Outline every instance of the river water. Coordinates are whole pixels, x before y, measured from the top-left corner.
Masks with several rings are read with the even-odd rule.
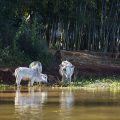
[[[86,89],[80,88],[76,89],[68,88],[39,88],[41,87],[36,88],[32,87],[33,88],[25,88],[12,90],[8,90],[0,91],[0,120],[120,120],[120,90],[112,89],[113,90],[107,89]]]

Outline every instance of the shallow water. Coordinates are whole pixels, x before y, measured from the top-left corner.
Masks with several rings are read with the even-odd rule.
[[[118,90],[102,89],[81,89],[61,88],[36,88],[32,87],[34,88],[28,88],[12,90],[0,91],[0,120],[120,120],[120,91]]]

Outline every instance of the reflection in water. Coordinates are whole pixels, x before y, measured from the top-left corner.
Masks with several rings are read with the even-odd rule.
[[[14,90],[12,93],[7,91],[3,92],[0,93],[0,120],[68,120],[66,119],[73,120],[120,120],[120,90],[113,91],[104,89],[91,90],[81,89],[76,89],[74,90],[69,88],[63,89],[50,89],[35,88],[35,90],[34,87],[29,89],[29,90],[25,88],[24,91],[17,89],[15,94],[14,95]]]
[[[42,92],[40,91],[34,92],[34,90],[32,87],[28,92],[24,93],[20,92],[20,89],[18,89],[16,90],[15,101],[15,106],[23,107],[27,106],[25,107],[36,107],[44,105],[43,104],[47,99],[47,92]]]
[[[65,109],[63,108],[70,109],[71,109],[73,105],[74,101],[74,96],[71,90],[65,90],[67,91],[63,91],[62,90],[61,95],[60,101],[61,105],[60,104],[61,108]]]
[[[72,111],[74,104],[74,97],[73,93],[71,89],[67,90],[65,90],[61,92],[60,101],[60,118],[63,119],[64,118],[69,119],[71,116]]]
[[[43,105],[47,100],[47,92],[35,91],[34,92],[34,88],[31,88],[27,91],[29,92],[21,92],[19,88],[16,90],[15,99],[15,110],[16,114],[17,114],[21,115],[21,119],[23,119],[24,120],[26,117],[30,119],[29,116],[29,114],[34,115],[42,112],[42,109]],[[34,116],[35,118],[37,117],[39,118],[39,116]],[[40,117],[42,117],[42,114],[39,115],[41,115]],[[27,114],[28,114],[27,117],[26,115]]]

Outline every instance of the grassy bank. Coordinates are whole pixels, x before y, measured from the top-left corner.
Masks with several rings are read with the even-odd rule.
[[[108,76],[104,77],[106,76],[102,77],[93,76],[91,77],[92,76],[87,77],[89,76],[85,76],[77,79],[73,82],[72,82],[71,86],[81,87],[85,87],[96,88],[101,87],[99,88],[104,87],[104,88],[113,87],[120,88],[120,76]]]
[[[63,84],[62,86],[65,87],[63,86],[68,87],[74,87],[72,88],[78,87],[93,88],[120,88],[120,76],[113,76],[101,77],[93,76],[95,77],[91,76],[93,77],[83,76],[85,77],[81,76],[83,77],[77,78],[73,83],[72,81],[70,85],[67,85]],[[7,90],[12,89],[16,89],[16,85],[10,85],[0,84],[0,90],[5,90],[9,89]],[[55,86],[59,87],[57,86],[61,86],[61,85],[62,84],[56,85]],[[52,87],[48,85],[47,87]],[[34,85],[37,86],[39,85]],[[42,87],[44,86],[43,84]]]
[[[16,86],[14,85],[12,85],[0,84],[0,90],[11,90],[12,88],[12,90],[16,88]]]

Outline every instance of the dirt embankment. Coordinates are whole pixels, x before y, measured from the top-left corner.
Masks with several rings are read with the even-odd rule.
[[[76,72],[77,76],[86,75],[120,75],[120,54],[117,59],[116,57],[115,59],[115,54],[108,54],[92,52],[86,51],[78,52],[62,51],[61,52],[61,56],[62,60],[68,60],[75,65],[76,69],[75,74]]]
[[[83,76],[93,76],[91,75],[103,76],[120,75],[120,61],[119,56],[117,59],[113,58],[113,55],[111,54],[107,54],[91,52],[86,51],[76,52],[67,51],[61,50],[63,51],[59,51],[55,52],[55,66],[50,69],[42,71],[48,75],[48,81],[51,85],[58,82],[61,78],[59,74],[59,64],[60,64],[62,60],[67,60],[71,62],[75,67],[75,69],[74,76],[78,77]],[[15,84],[15,78],[13,74],[15,69],[16,68],[0,68],[0,83],[9,84]],[[25,84],[24,81],[23,84]]]

